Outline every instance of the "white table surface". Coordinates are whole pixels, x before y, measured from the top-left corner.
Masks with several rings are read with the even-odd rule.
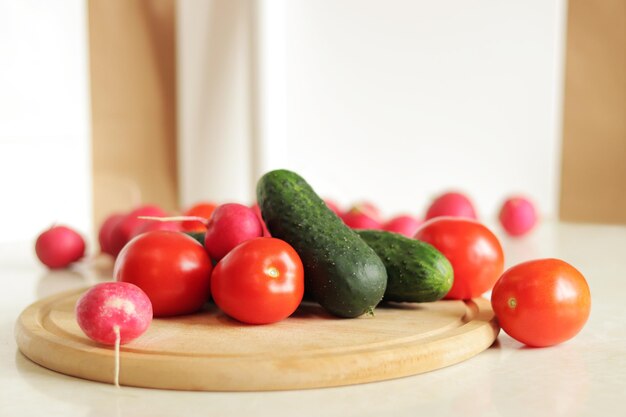
[[[464,416],[595,416],[626,415],[626,320],[624,296],[626,289],[626,227],[545,223],[528,237],[517,241],[502,237],[507,267],[525,260],[546,257],[558,257],[574,265],[585,275],[591,288],[592,310],[588,324],[577,337],[561,345],[540,349],[526,348],[503,333],[492,347],[477,356],[459,364],[424,374],[388,381],[343,387],[297,391],[236,393],[182,392],[124,387],[117,389],[111,385],[83,380],[49,371],[29,361],[17,349],[14,337],[14,324],[20,312],[37,299],[65,290],[88,286],[103,278],[83,267],[63,272],[50,272],[37,263],[30,244],[0,245],[0,277],[3,287],[0,296],[0,416],[212,416],[349,416],[414,415],[427,416],[450,415]]]

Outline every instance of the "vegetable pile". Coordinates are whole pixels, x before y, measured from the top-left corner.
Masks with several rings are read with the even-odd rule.
[[[266,173],[257,183],[257,202],[251,206],[232,203],[218,205],[203,201],[182,212],[187,217],[171,217],[157,205],[144,205],[126,213],[114,213],[102,223],[98,236],[101,252],[115,258],[114,281],[91,288],[76,305],[78,323],[88,336],[101,343],[125,343],[141,335],[147,328],[153,316],[157,318],[197,313],[211,299],[227,316],[246,324],[271,324],[289,317],[298,307],[305,296],[338,317],[352,318],[367,314],[372,315],[380,303],[408,302],[417,303],[475,298],[493,289],[490,301],[500,325],[510,336],[530,346],[550,346],[573,338],[584,326],[590,311],[589,288],[582,274],[566,262],[555,259],[534,260],[504,270],[504,252],[496,235],[478,220],[473,202],[461,192],[449,192],[438,196],[426,210],[424,222],[414,215],[400,214],[386,220],[374,204],[361,202],[344,211],[331,200],[321,198],[302,177],[291,171],[277,170]],[[37,241],[36,254],[50,268],[66,267],[84,257],[85,243],[78,233],[64,226],[56,226],[42,233]],[[500,212],[501,227],[511,236],[519,237],[529,233],[538,221],[535,209],[530,200],[517,196],[506,200]]]

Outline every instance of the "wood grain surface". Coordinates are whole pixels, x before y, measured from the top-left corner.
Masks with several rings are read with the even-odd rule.
[[[375,316],[365,316],[355,319],[340,319],[329,315],[317,304],[303,304],[290,318],[278,323],[260,326],[244,325],[229,318],[210,304],[202,313],[174,318],[154,319],[147,333],[130,343],[122,346],[120,383],[124,385],[164,389],[218,391],[282,390],[338,386],[397,378],[434,370],[466,360],[486,349],[494,342],[499,331],[489,301],[480,298],[466,301],[443,301],[421,304],[399,304],[376,308]],[[59,294],[37,302],[23,311],[16,324],[16,341],[22,353],[36,363],[58,372],[91,380],[112,383],[114,372],[114,348],[97,344],[86,337],[75,322],[74,305],[84,290]]]
[[[626,224],[626,0],[569,0],[565,83],[560,220],[570,221]]]
[[[178,210],[176,86],[176,25],[175,0],[89,0],[88,5],[92,124],[93,208],[96,229],[110,212],[130,210],[141,203],[159,204],[166,210]]]

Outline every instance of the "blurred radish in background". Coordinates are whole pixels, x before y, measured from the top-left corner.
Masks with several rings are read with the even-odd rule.
[[[536,225],[538,218],[536,210],[532,202],[527,198],[519,196],[508,197],[503,204],[499,213],[499,221],[505,231],[511,236],[518,237],[525,235]]]
[[[473,204],[467,196],[458,192],[447,192],[437,197],[431,204],[428,209],[425,216],[425,221],[433,218],[442,216],[463,217],[473,219],[477,218],[476,212]]]
[[[51,269],[55,269],[64,268],[77,261],[83,257],[85,253],[85,242],[82,236],[72,229],[66,226],[54,226],[40,234],[36,241],[35,246],[36,255],[42,263]]]

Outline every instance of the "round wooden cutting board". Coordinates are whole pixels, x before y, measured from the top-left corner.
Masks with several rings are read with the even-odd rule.
[[[493,343],[499,331],[489,301],[480,298],[466,301],[441,301],[433,303],[380,306],[375,310],[375,316],[365,316],[355,319],[340,319],[329,315],[317,304],[303,304],[289,319],[270,325],[244,325],[229,318],[212,305],[199,314],[163,319],[155,319],[145,335],[121,347],[120,384],[140,387],[185,390],[226,391],[279,390],[337,386],[383,380],[417,374],[461,362],[483,351]],[[16,325],[16,339],[21,352],[35,362],[54,371],[91,380],[114,383],[114,348],[97,344],[86,337],[75,322],[74,305],[83,290],[64,293],[36,302],[23,311]]]

